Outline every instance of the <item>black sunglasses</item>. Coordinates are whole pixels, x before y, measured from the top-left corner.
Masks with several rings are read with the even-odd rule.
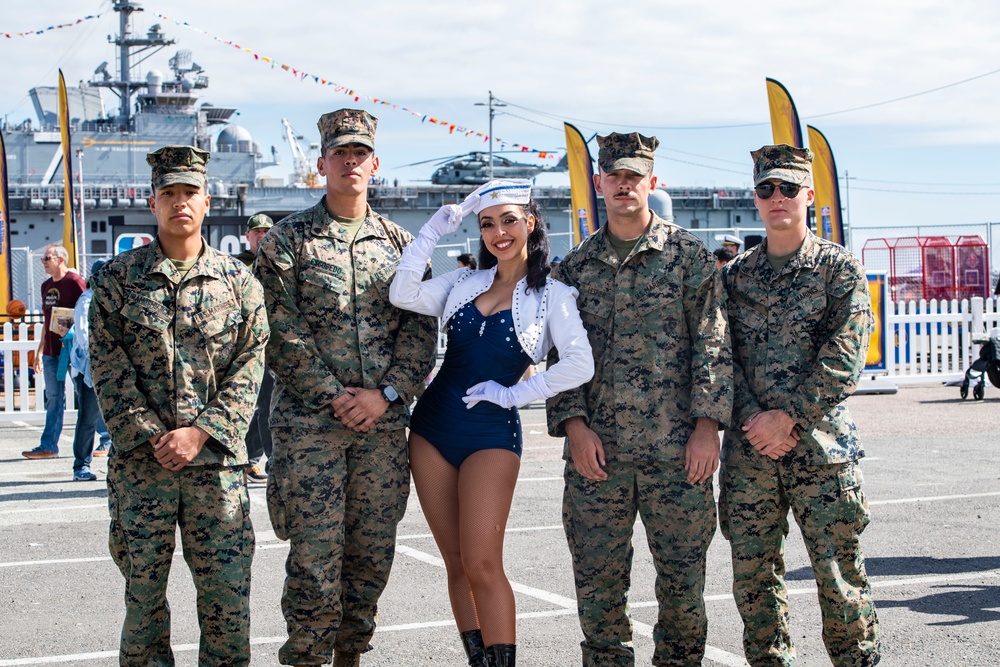
[[[776,187],[785,198],[795,198],[803,186],[785,182],[780,182],[777,186],[773,183],[765,182],[755,186],[754,190],[759,198],[765,200],[770,199],[774,194]]]

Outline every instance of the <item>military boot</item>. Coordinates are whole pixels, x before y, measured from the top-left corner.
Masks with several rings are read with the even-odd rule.
[[[469,659],[469,665],[472,667],[490,667],[486,655],[486,650],[483,641],[481,630],[477,628],[473,630],[462,632],[460,634],[463,645]]]
[[[515,661],[516,645],[510,644],[496,644],[491,646],[487,647],[487,653],[489,660],[488,667],[515,667]]]
[[[334,651],[333,667],[360,667],[360,654],[345,653],[337,651]]]

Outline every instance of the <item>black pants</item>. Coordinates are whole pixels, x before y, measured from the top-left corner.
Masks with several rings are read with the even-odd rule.
[[[266,365],[255,409],[245,441],[247,447],[249,462],[252,466],[258,464],[263,454],[267,456],[267,467],[269,467],[272,454],[272,442],[270,426],[270,406],[274,380],[270,370]]]

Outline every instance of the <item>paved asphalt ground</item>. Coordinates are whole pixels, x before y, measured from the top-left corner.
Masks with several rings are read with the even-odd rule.
[[[898,394],[857,396],[849,400],[866,443],[865,487],[875,519],[863,538],[882,623],[884,666],[923,667],[930,665],[1000,666],[1000,391],[988,387],[986,401],[960,401],[956,387],[902,388]],[[0,667],[38,664],[115,665],[117,640],[123,616],[123,580],[107,554],[106,459],[95,460],[99,483],[72,483],[71,430],[63,434],[60,459],[25,461],[19,453],[36,445],[40,425],[0,424]],[[560,523],[562,481],[561,443],[546,436],[542,409],[524,410],[525,453],[506,539],[506,568],[517,595],[520,665],[578,666],[580,634],[568,554]],[[382,599],[379,629],[362,665],[465,665],[448,605],[443,567],[415,497],[411,497],[407,514],[399,528],[399,547],[389,585]],[[262,485],[250,489],[258,546],[253,566],[252,623],[254,666],[274,664],[285,631],[279,605],[287,546],[275,538],[268,522]],[[728,545],[718,533],[710,550],[706,597],[710,619],[708,665],[743,665],[740,621],[730,593],[731,573]],[[787,552],[793,631],[801,666],[829,665],[820,638],[820,619],[810,570],[799,534],[793,528]],[[652,594],[653,571],[641,528],[637,532],[632,594],[637,664],[650,664],[656,609]],[[198,636],[190,574],[178,553],[170,583],[174,645],[179,665],[196,665]]]

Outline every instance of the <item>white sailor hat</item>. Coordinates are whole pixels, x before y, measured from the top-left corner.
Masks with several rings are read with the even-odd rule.
[[[527,179],[494,179],[481,186],[469,196],[478,195],[479,199],[473,211],[477,216],[484,209],[498,205],[513,204],[523,206],[529,204],[531,193],[531,181]]]
[[[739,246],[743,246],[744,242],[737,236],[729,234],[715,234],[715,240],[720,241],[724,244],[731,244]]]

